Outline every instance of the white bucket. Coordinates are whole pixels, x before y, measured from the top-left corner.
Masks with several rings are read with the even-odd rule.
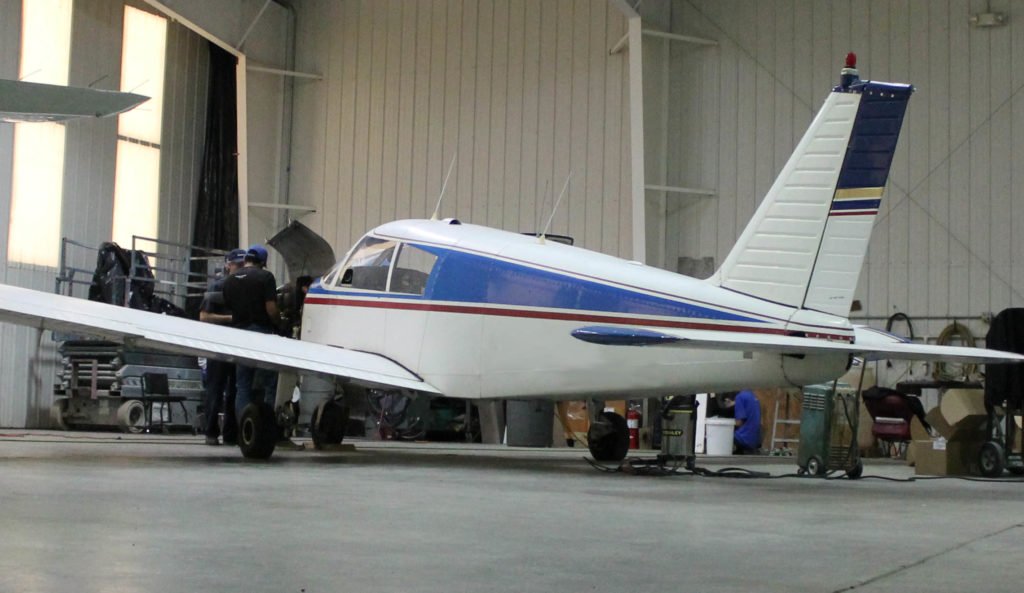
[[[735,424],[734,419],[726,418],[708,418],[706,421],[706,446],[705,451],[707,455],[718,456],[728,456],[732,455],[733,447],[733,435]]]

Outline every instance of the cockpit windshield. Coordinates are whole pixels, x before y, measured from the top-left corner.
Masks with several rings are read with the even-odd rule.
[[[382,291],[386,290],[390,267],[394,257],[396,242],[367,236],[359,243],[350,256],[343,269],[338,285],[347,286],[358,289]]]
[[[429,277],[437,260],[437,256],[423,248],[410,244],[402,244],[396,241],[366,236],[351,250],[347,258],[337,265],[324,277],[322,284],[327,287],[343,287],[366,290],[385,291],[418,295],[423,295]]]

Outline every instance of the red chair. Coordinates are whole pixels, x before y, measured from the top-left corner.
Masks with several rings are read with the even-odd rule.
[[[895,392],[890,392],[880,397],[869,397],[867,391],[863,400],[866,408],[873,421],[872,428],[872,435],[884,444],[891,457],[901,457],[905,455],[907,445],[911,439],[910,422],[915,415],[914,407],[909,401],[910,396]]]

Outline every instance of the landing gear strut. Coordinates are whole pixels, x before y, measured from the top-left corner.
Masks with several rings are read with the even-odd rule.
[[[588,407],[591,411],[591,423],[587,435],[589,449],[591,454],[596,461],[609,462],[618,462],[625,458],[629,449],[629,431],[627,421],[620,415],[614,412],[604,411],[602,402],[590,401]]]

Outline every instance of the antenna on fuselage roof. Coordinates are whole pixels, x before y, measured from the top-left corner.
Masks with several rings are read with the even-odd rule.
[[[547,204],[547,200],[550,190],[550,179],[546,179],[545,182],[544,190],[541,197],[542,199],[541,204],[536,208],[534,226],[535,236],[539,238],[541,235],[539,231],[535,230],[541,226],[540,220],[543,215],[542,213]]]
[[[439,219],[439,213],[443,197],[444,196],[449,179],[457,159],[457,147],[454,154],[443,183],[440,194],[433,213],[430,220],[435,221]]]
[[[549,230],[558,207],[568,187],[574,171],[570,171],[566,179],[562,189],[553,207],[552,212],[543,230],[538,237],[541,244],[544,244],[546,232]]]

